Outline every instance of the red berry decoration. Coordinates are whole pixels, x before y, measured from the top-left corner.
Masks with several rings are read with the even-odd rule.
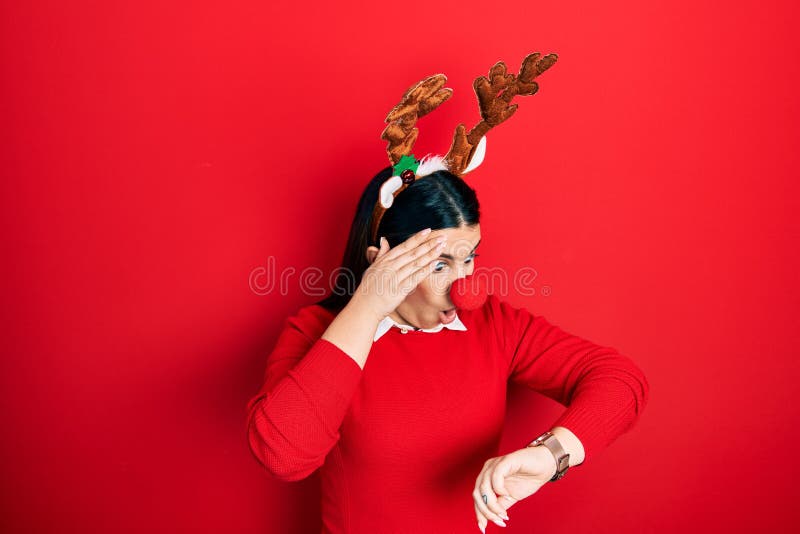
[[[415,174],[412,170],[408,169],[405,170],[400,174],[401,179],[404,184],[410,184],[414,182],[415,180]]]
[[[485,302],[488,296],[486,277],[470,275],[456,280],[452,285],[450,291],[450,297],[456,308],[463,310],[473,310],[481,307]]]

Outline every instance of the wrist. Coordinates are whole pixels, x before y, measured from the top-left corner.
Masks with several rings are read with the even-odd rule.
[[[565,452],[569,454],[569,463],[570,467],[580,464],[585,460],[585,452],[582,444],[575,434],[565,427],[561,426],[555,426],[550,430],[556,437],[559,441]]]
[[[530,448],[543,449],[547,449],[547,453],[551,456],[556,466],[555,471],[549,481],[555,481],[565,476],[570,466],[569,459],[569,455],[565,450],[555,434],[550,431],[546,431],[526,446]]]
[[[365,321],[377,327],[378,324],[383,318],[376,310],[368,300],[366,295],[357,290],[351,297],[346,307]]]
[[[545,447],[541,446],[526,446],[523,451],[532,458],[535,465],[547,466],[542,473],[543,478],[547,481],[550,481],[555,475],[557,473],[558,467],[555,456]]]

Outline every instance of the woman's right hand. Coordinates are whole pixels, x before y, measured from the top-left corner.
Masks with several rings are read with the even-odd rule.
[[[419,232],[393,248],[389,247],[388,240],[381,238],[379,251],[369,268],[365,270],[361,281],[353,296],[359,304],[368,307],[378,320],[393,312],[409,293],[433,271],[437,259],[446,245],[446,236],[428,237],[432,230],[428,228]]]

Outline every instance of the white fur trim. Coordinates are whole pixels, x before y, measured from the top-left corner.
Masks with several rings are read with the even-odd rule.
[[[434,172],[442,170],[449,170],[444,161],[444,157],[439,155],[433,155],[435,156],[428,155],[421,160],[416,173],[415,173],[418,178],[431,174]]]
[[[402,179],[398,176],[393,176],[385,181],[380,190],[380,201],[382,206],[387,209],[393,204],[394,196],[394,192],[398,190],[403,184]]]
[[[483,161],[485,156],[486,150],[486,136],[483,136],[480,140],[472,157],[469,164],[464,171],[463,174],[469,173],[480,165]]]

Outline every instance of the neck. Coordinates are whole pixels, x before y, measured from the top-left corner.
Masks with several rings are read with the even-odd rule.
[[[401,324],[412,326],[418,328],[418,325],[413,322],[405,317],[396,310],[388,315],[395,321]]]

